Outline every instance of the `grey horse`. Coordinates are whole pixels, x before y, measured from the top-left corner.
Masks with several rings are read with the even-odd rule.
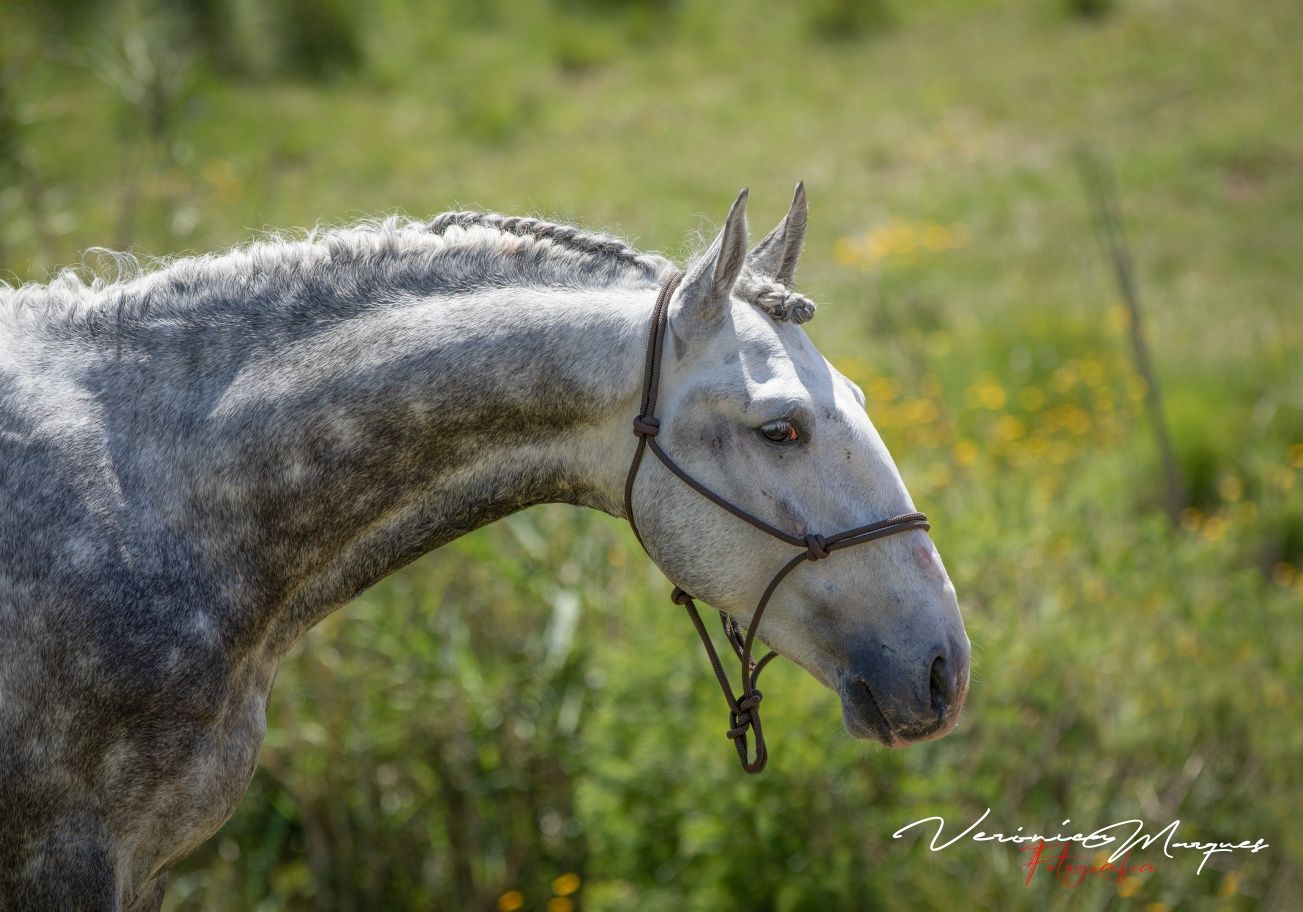
[[[427,221],[394,218],[284,238],[87,283],[68,270],[49,283],[0,287],[0,910],[157,910],[169,868],[212,835],[233,812],[254,772],[277,665],[306,630],[390,572],[471,530],[534,504],[566,501],[620,516],[650,310],[673,264],[614,238],[531,219],[455,211]],[[865,411],[863,394],[820,355],[799,325],[814,315],[814,303],[790,288],[807,221],[800,187],[787,217],[748,253],[744,191],[712,246],[691,265],[672,300],[661,384],[660,439],[685,469],[735,504],[792,532],[853,527],[914,509],[901,478]],[[969,650],[953,587],[927,534],[918,529],[796,571],[768,605],[762,639],[839,694],[848,731],[895,747],[951,730],[968,689]],[[792,550],[698,496],[655,463],[641,469],[632,497],[647,551],[671,580],[745,625],[763,585]]]

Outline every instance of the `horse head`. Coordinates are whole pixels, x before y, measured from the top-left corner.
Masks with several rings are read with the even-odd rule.
[[[637,427],[639,435],[654,435],[659,458],[630,471],[629,504],[647,551],[678,587],[718,608],[744,628],[756,623],[757,605],[765,611],[758,636],[840,695],[845,725],[852,735],[896,747],[941,736],[954,727],[968,688],[970,651],[953,586],[891,457],[865,409],[864,394],[820,353],[800,326],[814,315],[814,303],[791,289],[806,227],[806,198],[799,185],[790,210],[778,226],[748,253],[744,190],[711,247],[693,263],[669,299],[663,340],[652,347],[660,372],[653,385],[656,418]],[[822,534],[910,516],[918,518],[863,547],[841,549],[834,559],[793,563],[793,544],[805,543],[812,559],[830,556]]]

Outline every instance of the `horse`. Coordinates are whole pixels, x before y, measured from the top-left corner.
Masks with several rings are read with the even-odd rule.
[[[404,564],[509,513],[549,501],[581,505],[633,521],[647,553],[671,581],[754,637],[761,592],[793,550],[764,525],[824,556],[831,547],[815,530],[858,527],[915,509],[897,468],[866,413],[864,394],[822,356],[803,330],[816,305],[791,287],[808,220],[804,188],[799,186],[786,216],[749,251],[743,190],[713,243],[685,269],[614,237],[531,218],[453,211],[425,221],[396,216],[292,235],[269,235],[232,250],[147,266],[129,262],[109,278],[66,269],[45,284],[0,285],[0,910],[158,910],[170,868],[211,836],[233,814],[255,771],[274,675],[293,643],[327,615]],[[897,748],[951,731],[967,694],[970,652],[954,588],[922,521],[883,539],[791,573],[769,592],[761,639],[837,694],[849,734]],[[660,307],[655,417],[639,413],[650,319]],[[666,458],[629,463],[651,435]]]

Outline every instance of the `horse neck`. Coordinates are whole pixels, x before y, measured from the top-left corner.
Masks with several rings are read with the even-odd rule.
[[[199,560],[246,611],[271,651],[279,654],[320,618],[377,580],[413,559],[501,516],[541,502],[572,502],[618,513],[619,487],[633,440],[626,427],[636,404],[643,333],[654,289],[575,290],[502,288],[377,308],[299,338],[245,351],[234,365],[223,365],[218,389],[174,397],[200,406],[164,430],[169,471],[153,471],[156,510],[194,522]]]

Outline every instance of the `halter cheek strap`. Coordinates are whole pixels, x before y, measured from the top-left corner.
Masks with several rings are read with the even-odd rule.
[[[678,586],[671,593],[672,602],[685,607],[703,644],[729,708],[730,726],[727,735],[733,741],[745,772],[758,773],[765,767],[768,757],[759,711],[762,695],[756,685],[760,672],[778,653],[771,651],[756,662],[752,658],[754,641],[763,612],[780,583],[803,561],[817,561],[830,557],[834,551],[912,530],[928,530],[930,526],[924,513],[908,513],[827,536],[816,534],[797,536],[776,527],[733,504],[693,478],[675,463],[656,440],[661,425],[655,413],[670,300],[684,275],[676,272],[663,283],[654,306],[649,329],[640,411],[633,421],[633,432],[639,440],[625,480],[624,511],[640,544],[645,545],[636,524],[632,501],[634,484],[645,454],[648,450],[673,474],[693,490],[746,523],[791,546],[802,549],[774,574],[760,599],[746,631],[729,615],[720,612],[724,633],[741,666],[741,696],[734,691],[692,597]],[[754,732],[755,751],[752,757],[748,744],[748,733]]]

